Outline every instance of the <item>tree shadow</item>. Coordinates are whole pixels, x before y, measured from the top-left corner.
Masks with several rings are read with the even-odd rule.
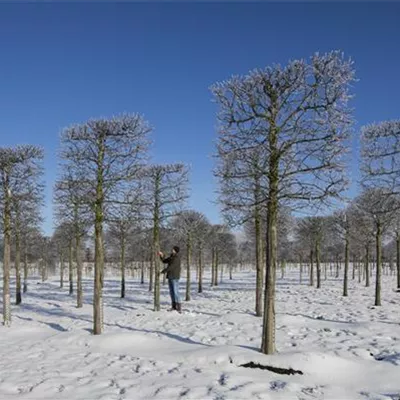
[[[114,326],[123,329],[135,332],[140,332],[145,333],[162,335],[167,337],[178,341],[184,343],[196,345],[200,345],[206,347],[214,347],[211,345],[206,344],[199,342],[193,341],[193,340],[189,338],[185,338],[176,334],[174,334],[157,330],[141,329],[125,326],[117,323],[115,324],[106,324],[104,325],[112,327]]]

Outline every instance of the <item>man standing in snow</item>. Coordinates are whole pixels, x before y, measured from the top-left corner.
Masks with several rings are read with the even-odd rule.
[[[168,257],[164,257],[164,253],[160,252],[159,253],[161,260],[164,264],[168,264],[166,268],[161,271],[161,273],[166,273],[168,281],[169,289],[171,298],[172,306],[171,310],[175,310],[181,313],[181,302],[179,292],[179,284],[181,265],[181,261],[179,253],[179,247],[174,245],[171,255]]]

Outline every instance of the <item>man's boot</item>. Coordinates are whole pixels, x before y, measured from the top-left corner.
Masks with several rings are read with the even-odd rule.
[[[182,312],[181,306],[181,303],[176,303],[176,312],[177,310],[179,314],[180,313]]]
[[[176,307],[176,303],[174,302],[172,302],[172,306],[171,307],[168,311],[172,311],[178,309]]]

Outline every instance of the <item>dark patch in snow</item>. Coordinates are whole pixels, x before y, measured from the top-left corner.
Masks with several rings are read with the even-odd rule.
[[[221,386],[225,386],[227,381],[227,376],[225,374],[221,374],[220,378],[219,378],[218,382]]]
[[[264,370],[267,370],[278,374],[287,375],[293,375],[298,374],[303,375],[303,371],[295,370],[291,368],[287,369],[288,368],[282,368],[270,366],[262,365],[257,363],[251,362],[248,363],[240,365],[240,367],[256,369],[256,368]]]
[[[270,383],[270,388],[275,391],[284,389],[287,384],[286,382],[280,381],[274,381]]]

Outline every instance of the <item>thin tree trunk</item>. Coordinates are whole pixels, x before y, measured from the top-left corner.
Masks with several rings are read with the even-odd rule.
[[[78,231],[76,233],[76,245],[75,254],[76,258],[77,276],[77,308],[82,308],[83,306],[83,297],[82,276],[82,259],[80,247],[81,247],[80,242],[80,235]]]
[[[102,291],[104,284],[104,254],[103,231],[103,225],[104,217],[103,212],[104,200],[103,185],[104,167],[105,139],[103,135],[99,136],[98,147],[99,151],[98,158],[97,181],[96,191],[95,214],[95,269],[94,286],[93,309],[93,333],[96,335],[101,334],[103,330],[104,318],[103,300]]]
[[[310,286],[313,286],[314,284],[314,271],[313,258],[314,254],[312,249],[310,252]]]
[[[397,272],[397,288],[400,289],[400,233],[397,233],[396,238],[396,252],[397,256],[396,260]]]
[[[302,259],[300,255],[299,259],[299,263],[300,275],[300,284],[302,284],[302,278],[303,270]]]
[[[366,283],[366,287],[369,287],[370,285],[370,273],[369,268],[370,270],[369,253],[369,246],[367,243],[366,248],[366,256],[365,265]]]
[[[276,278],[277,256],[277,230],[278,208],[279,161],[278,140],[277,130],[273,125],[270,127],[269,140],[270,155],[269,166],[269,199],[267,208],[267,212],[266,265],[265,301],[261,351],[265,354],[273,354],[275,351],[275,300]],[[272,106],[274,109],[274,100]]]
[[[21,304],[22,300],[21,289],[21,285],[20,264],[20,258],[21,254],[20,243],[20,233],[19,220],[18,222],[19,217],[17,214],[17,223],[15,237],[15,262],[16,284],[16,305],[17,305]]]
[[[203,251],[201,247],[199,249],[199,261],[198,259],[199,265],[199,270],[198,289],[198,293],[202,293],[203,289],[203,266],[202,253]]]
[[[9,327],[11,324],[11,315],[10,292],[10,261],[11,225],[11,198],[9,186],[9,177],[6,171],[3,176],[4,195],[3,212],[3,247],[4,245],[3,255],[3,325]]]
[[[144,284],[144,260],[142,260],[141,265],[141,284]]]
[[[317,288],[321,288],[321,274],[320,255],[320,245],[318,239],[316,242],[316,259],[317,277]]]
[[[64,265],[63,254],[64,253],[60,252],[60,288],[63,288],[64,284]]]
[[[155,252],[154,252],[154,311],[160,311],[160,261],[159,257],[155,255],[160,250],[160,246],[159,227],[160,219],[159,221],[160,207],[160,195],[159,191],[160,191],[161,178],[158,174],[155,180],[155,199],[153,217],[153,244]]]
[[[25,294],[28,290],[28,256],[26,247],[26,243],[25,242],[24,255],[24,278],[23,291]]]
[[[154,264],[156,255],[155,254],[156,249],[153,249],[150,261],[149,276],[149,292],[151,292],[153,291],[154,281]],[[154,247],[154,244],[153,245]]]
[[[72,295],[73,293],[73,250],[72,239],[69,244],[69,294]]]
[[[186,296],[185,301],[190,301],[191,299],[191,271],[190,267],[191,261],[191,250],[192,252],[191,245],[191,238],[190,234],[188,234],[187,243],[187,274],[186,279]]]
[[[347,231],[346,230],[345,245],[345,261],[344,272],[343,291],[343,296],[346,297],[348,296],[348,281],[349,261],[349,240]]]
[[[262,302],[263,280],[263,268],[262,264],[263,258],[262,253],[263,255],[262,237],[261,220],[260,211],[257,205],[255,212],[255,224],[256,246],[256,288],[255,311],[255,315],[261,317],[262,315]]]
[[[376,258],[377,256],[376,265],[376,277],[375,298],[375,306],[381,306],[381,282],[382,266],[382,262],[381,245],[382,235],[381,226],[379,222],[377,222],[377,227],[376,225],[377,230],[376,235]]]
[[[215,270],[214,268],[215,276],[215,286],[218,286],[218,278],[219,262],[219,254],[218,249],[216,249],[215,258]]]
[[[121,268],[121,298],[125,298],[125,238],[123,233],[122,232],[121,245],[121,252],[120,256]]]

